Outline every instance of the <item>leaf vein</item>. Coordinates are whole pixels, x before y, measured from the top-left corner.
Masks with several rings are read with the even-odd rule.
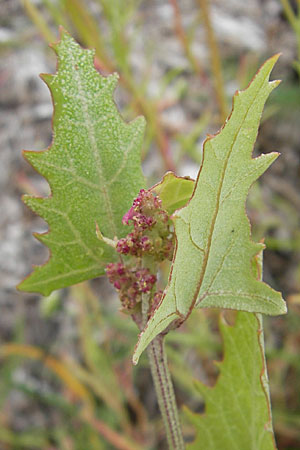
[[[96,165],[96,169],[98,173],[99,180],[99,184],[103,186],[102,191],[106,208],[109,224],[114,236],[117,236],[117,233],[112,206],[110,200],[107,190],[105,186],[105,179],[103,175],[102,164],[101,158],[100,158],[95,137],[94,125],[91,121],[89,115],[88,107],[85,96],[80,77],[75,70],[77,80],[78,88],[81,100],[83,113],[87,127],[89,139],[91,144],[91,148],[95,159]]]
[[[268,76],[267,74],[263,79],[261,84],[255,97],[253,97],[251,102],[248,107],[242,119],[239,127],[235,135],[227,155],[222,172],[221,178],[217,195],[217,201],[215,210],[210,228],[207,245],[207,248],[204,255],[203,264],[197,289],[193,301],[195,303],[205,275],[209,257],[215,225],[218,216],[220,204],[220,199],[223,185],[226,171],[229,161],[231,155],[235,144],[241,130],[244,122],[248,114],[250,109],[255,101],[258,95]],[[203,157],[203,163],[205,156],[205,151]]]

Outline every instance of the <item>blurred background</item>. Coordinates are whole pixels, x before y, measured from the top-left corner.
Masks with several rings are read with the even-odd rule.
[[[48,89],[37,75],[42,72],[55,72],[56,58],[47,43],[58,40],[58,28],[61,24],[85,47],[96,48],[96,67],[103,75],[117,70],[121,78],[115,97],[124,118],[129,120],[143,113],[148,124],[143,151],[143,166],[149,187],[160,180],[166,169],[195,178],[201,159],[201,150],[206,134],[216,132],[229,112],[234,91],[246,86],[264,60],[278,52],[283,53],[271,76],[284,80],[267,102],[254,153],[279,151],[282,155],[251,189],[247,205],[255,241],[265,237],[264,278],[274,289],[282,291],[288,303],[289,315],[265,319],[266,348],[276,437],[279,450],[300,450],[300,188],[300,2],[288,0],[226,0],[113,0],[0,0],[0,206],[0,449],[91,450],[107,449],[150,450],[166,449],[164,434],[145,357],[135,369],[130,362],[138,331],[129,317],[119,312],[119,301],[105,279],[98,279],[56,292],[47,298],[16,292],[15,285],[30,272],[32,264],[40,264],[47,259],[48,250],[32,237],[32,231],[43,232],[48,226],[24,206],[20,200],[21,194],[49,195],[49,185],[22,158],[21,149],[41,150],[50,145],[52,105]],[[222,342],[218,329],[218,310],[195,311],[180,331],[168,335],[168,353],[179,406],[186,405],[194,411],[203,412],[203,403],[193,386],[194,378],[213,386],[219,372],[212,360],[222,359]],[[183,413],[184,433],[192,440],[194,431]]]

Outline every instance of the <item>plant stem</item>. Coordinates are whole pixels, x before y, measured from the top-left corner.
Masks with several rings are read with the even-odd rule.
[[[167,361],[167,357],[164,345],[164,336],[158,335],[149,345],[147,349],[147,354],[149,359],[150,367],[160,411],[162,416],[167,437],[168,445],[170,450],[184,450],[185,448],[181,426],[177,407],[173,385]],[[143,295],[142,305],[143,321],[145,322],[147,317],[149,305],[149,295]]]
[[[159,335],[148,346],[147,352],[150,364],[151,372],[154,383],[157,399],[162,416],[167,436],[168,443],[170,450],[184,450],[185,447],[180,423],[173,385],[167,362],[167,358],[164,345],[164,336]]]

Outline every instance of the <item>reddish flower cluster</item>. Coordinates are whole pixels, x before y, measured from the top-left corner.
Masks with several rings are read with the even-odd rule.
[[[169,217],[166,211],[162,207],[162,201],[150,191],[141,190],[137,198],[134,200],[133,205],[124,216],[122,221],[124,225],[133,225],[133,231],[117,242],[116,249],[121,254],[133,256],[141,259],[144,255],[151,256],[154,261],[159,261],[172,258],[173,251],[174,233],[170,231],[169,222]],[[124,264],[123,262],[115,263],[110,263],[106,268],[106,273],[109,280],[114,286],[118,292],[123,308],[133,313],[136,312],[135,306],[141,301],[142,294],[151,291],[156,281],[156,276],[151,273],[147,268],[139,268],[141,264],[141,260],[136,260],[136,264],[134,267],[132,258]],[[162,298],[162,291],[158,291],[153,297],[150,307],[149,314],[152,314]]]
[[[126,266],[122,263],[111,263],[106,266],[106,273],[109,280],[117,290],[123,307],[130,310],[134,308],[139,301],[141,301],[141,294],[144,293],[150,292],[153,286],[156,282],[156,276],[152,274],[147,268],[131,268]]]
[[[126,237],[119,240],[116,247],[117,251],[122,254],[126,254],[140,257],[144,254],[148,254],[154,257],[155,260],[161,261],[165,259],[171,259],[173,251],[173,233],[171,233],[169,226],[169,218],[167,212],[162,207],[162,203],[160,199],[152,194],[152,192],[142,189],[136,199],[134,200],[133,205],[130,209],[124,216],[122,222],[128,225],[133,222],[134,230],[130,233]]]

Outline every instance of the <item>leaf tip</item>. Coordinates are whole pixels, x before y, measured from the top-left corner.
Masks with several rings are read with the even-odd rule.
[[[136,131],[134,132],[140,133],[141,136],[143,136],[145,131],[146,124],[146,120],[144,116],[140,115],[131,121],[129,123],[130,126],[134,128],[132,129]]]
[[[281,55],[280,51],[279,53],[274,54],[274,55],[267,59],[261,67],[259,71],[263,68],[269,66],[269,72],[271,72],[271,71]]]
[[[149,339],[149,336],[146,335],[149,333],[145,332],[148,330],[149,320],[145,328],[139,335],[138,340],[135,346],[134,351],[132,358],[133,365],[137,365],[139,361],[141,355],[153,338],[153,337]]]
[[[139,356],[137,356],[133,355],[132,360],[133,365],[137,365],[139,360]]]
[[[141,350],[140,345],[139,346],[140,342],[141,336],[143,333],[144,332],[140,333],[137,344],[135,346],[134,352],[132,357],[132,361],[133,365],[137,365],[139,361],[140,356],[143,350]]]
[[[27,275],[21,282],[17,284],[16,289],[19,291],[30,293],[37,293],[45,296],[49,295],[52,291],[51,289],[47,288],[47,286],[46,285],[45,289],[41,288],[36,288],[34,287],[34,283],[32,282],[32,278],[36,272],[35,273],[36,268],[41,267],[39,266],[33,265],[32,268],[32,272]]]
[[[167,306],[171,306],[172,309],[172,305],[169,305],[163,302],[163,297],[160,304],[148,321],[144,329],[140,334],[137,343],[135,347],[133,356],[132,360],[134,365],[138,364],[139,357],[152,341],[161,333],[175,320],[182,317],[179,316],[179,312],[176,310],[171,310],[167,313],[165,308],[161,305]]]
[[[274,60],[274,64],[276,63],[279,58],[282,54],[282,52],[279,52],[275,54],[271,57],[268,59]]]
[[[22,284],[24,283],[25,279],[21,281],[16,285],[16,289],[19,291],[23,291]]]
[[[281,312],[278,314],[287,314],[288,311],[286,302],[285,302],[283,298],[282,297],[282,301],[281,304],[279,308]]]
[[[259,71],[259,72],[266,68],[268,69],[269,76],[270,74],[278,60],[281,55],[281,53],[277,53],[268,59],[266,61],[262,66]],[[269,85],[272,89],[272,90],[276,88],[281,82],[281,80],[271,80],[273,81],[269,81]]]
[[[55,76],[55,75],[47,73],[42,73],[38,76],[48,85],[49,85]]]
[[[59,25],[59,36],[61,37],[65,34],[69,34],[66,29],[65,29],[63,25]]]
[[[49,43],[49,47],[53,49],[53,50],[57,50],[56,49],[64,35],[64,34],[68,32],[65,29],[61,24],[59,27],[59,36],[57,40],[57,41]]]
[[[69,39],[74,40],[68,31],[61,25],[59,27],[59,36],[58,40],[53,43],[50,44],[50,47],[55,49],[60,43],[60,42],[66,38]]]
[[[272,80],[274,81],[270,81],[269,84],[272,89],[274,89],[281,84],[282,80]]]

